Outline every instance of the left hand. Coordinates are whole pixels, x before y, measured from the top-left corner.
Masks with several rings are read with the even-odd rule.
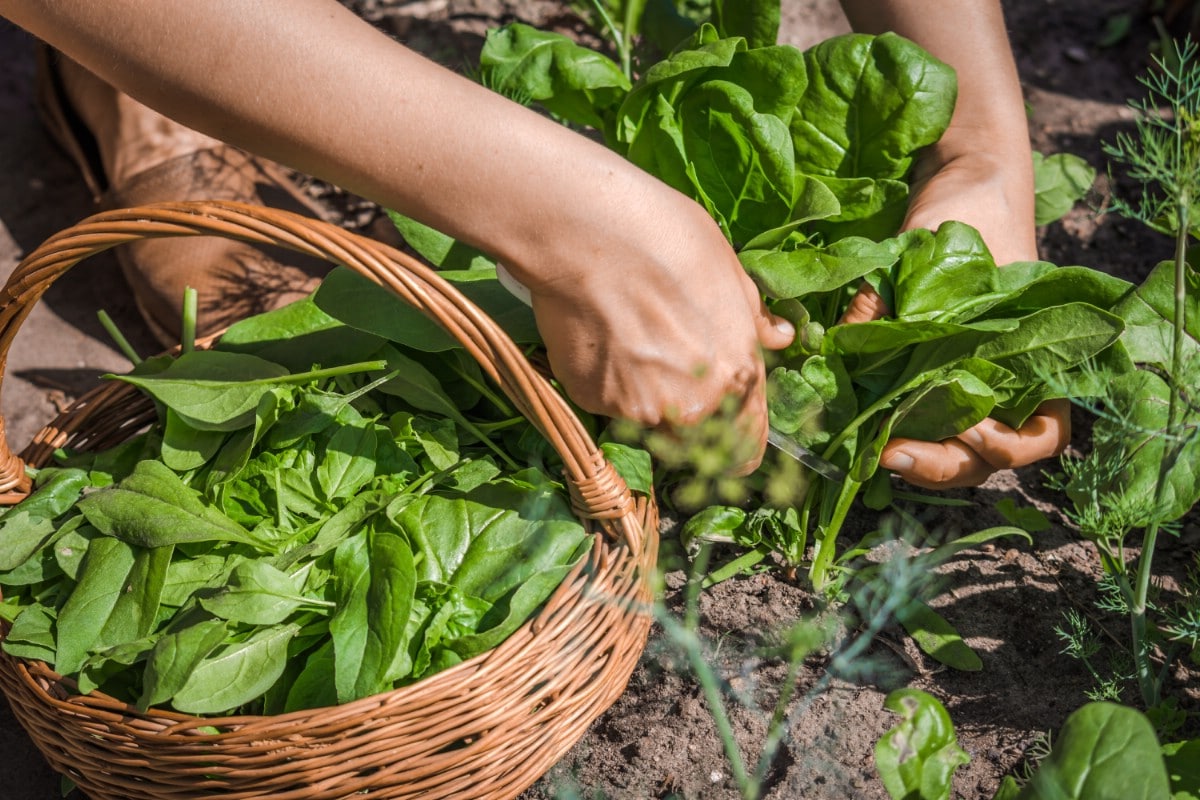
[[[1036,259],[1036,242],[1031,210],[1022,207],[1026,184],[1010,165],[981,154],[960,156],[940,163],[935,155],[918,164],[914,175],[913,194],[903,228],[936,228],[944,221],[954,219],[976,226],[999,264]],[[998,470],[1016,468],[1062,453],[1070,439],[1070,403],[1065,400],[1046,401],[1018,430],[989,418],[954,437],[936,443],[896,437],[885,446],[879,464],[917,486],[933,490],[978,485]],[[855,323],[877,319],[889,313],[883,299],[865,283],[851,302],[840,322]],[[1028,224],[1012,224],[1026,218]]]

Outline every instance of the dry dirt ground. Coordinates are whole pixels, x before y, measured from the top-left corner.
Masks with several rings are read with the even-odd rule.
[[[956,798],[991,799],[1001,777],[1022,768],[1036,742],[1083,702],[1092,680],[1080,665],[1062,656],[1054,630],[1068,608],[1090,613],[1097,571],[1095,552],[1072,535],[1059,509],[1060,497],[1044,487],[1040,467],[999,474],[979,489],[954,493],[972,507],[923,511],[929,527],[964,533],[1004,522],[993,508],[1003,498],[1042,509],[1054,524],[1031,545],[1004,542],[965,554],[945,567],[946,591],[934,603],[983,658],[982,672],[944,670],[919,652],[897,627],[889,627],[878,637],[852,672],[824,686],[827,660],[813,657],[800,672],[791,734],[767,773],[767,798],[883,798],[872,761],[873,744],[895,721],[881,704],[889,689],[909,685],[930,691],[946,703],[971,762],[956,773]],[[1003,0],[1030,114],[1030,137],[1041,152],[1076,152],[1105,173],[1100,144],[1130,125],[1125,100],[1140,93],[1133,77],[1146,68],[1155,34],[1146,6],[1118,0]],[[625,694],[553,771],[525,795],[526,800],[557,797],[666,798],[736,798],[712,716],[680,653],[657,630]],[[154,349],[130,304],[113,259],[98,256],[52,288],[26,321],[6,363],[2,410],[11,444],[22,447],[59,406],[93,384],[103,372],[126,366],[95,320],[96,309],[105,308],[144,352]],[[90,213],[90,199],[69,163],[43,134],[33,113],[31,42],[23,33],[0,21],[0,277],[46,237]],[[712,662],[744,700],[730,703],[734,734],[749,759],[756,758],[784,671],[782,663],[756,656],[757,648],[813,606],[805,590],[775,573],[729,580],[701,596],[700,619]],[[514,18],[578,33],[562,2],[485,0],[359,0],[349,3],[389,32],[452,68],[471,64],[486,27]],[[1039,234],[1043,257],[1061,264],[1085,264],[1136,280],[1169,253],[1169,244],[1131,224],[1082,206]],[[58,782],[0,703],[0,796],[8,800],[42,800],[59,796]],[[839,8],[830,0],[785,0],[784,39],[802,47],[846,29]],[[1181,567],[1200,542],[1194,516],[1158,558],[1165,573]],[[1189,709],[1200,709],[1200,677],[1181,670],[1173,687]],[[1114,45],[1101,46],[1108,21],[1122,12],[1132,16],[1128,34]],[[371,207],[349,202],[348,226],[364,227],[374,216]],[[871,530],[878,520],[864,513],[853,519],[845,538]],[[668,576],[667,608],[680,610],[679,573]],[[1100,178],[1091,205],[1103,209],[1110,191],[1107,178]],[[1119,621],[1096,619],[1118,640],[1125,635]]]

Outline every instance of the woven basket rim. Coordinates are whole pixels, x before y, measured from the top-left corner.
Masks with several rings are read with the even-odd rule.
[[[649,633],[650,578],[657,555],[657,509],[653,496],[634,496],[580,424],[572,409],[499,327],[431,269],[398,250],[324,222],[272,209],[230,202],[202,201],[161,204],[99,213],[51,237],[19,264],[0,298],[0,365],[22,321],[52,282],[85,257],[119,244],[157,236],[226,236],[254,243],[279,245],[344,264],[391,289],[439,323],[458,339],[561,454],[576,513],[594,539],[592,546],[537,613],[497,647],[413,683],[349,703],[270,715],[199,716],[156,707],[142,710],[97,691],[85,695],[44,663],[0,654],[0,682],[33,739],[57,767],[79,774],[83,768],[63,759],[68,739],[43,742],[41,736],[81,736],[88,748],[100,747],[94,732],[32,730],[24,715],[45,715],[67,729],[71,718],[119,731],[115,739],[170,740],[170,744],[238,742],[253,734],[274,742],[278,729],[300,727],[314,719],[364,717],[393,710],[425,695],[453,697],[461,682],[488,686],[489,675],[526,659],[547,659],[520,649],[542,637],[561,637],[573,649],[603,640],[601,651],[580,656],[583,673],[547,671],[549,684],[587,685],[586,713],[557,714],[554,735],[535,727],[540,710],[515,706],[502,730],[533,719],[535,726],[513,745],[506,739],[490,747],[555,745],[539,755],[541,770],[531,778],[516,766],[496,779],[496,793],[468,794],[454,787],[420,797],[513,797],[549,768],[551,752],[565,751],[624,688]],[[84,421],[105,413],[124,390],[102,385],[82,396],[41,431],[18,457],[0,436],[0,491],[15,502],[29,490],[23,467],[49,457],[58,446],[91,434]],[[123,794],[106,795],[108,783],[126,778],[99,778],[86,790],[99,797],[126,800]],[[408,790],[389,786],[380,797],[409,797]],[[441,750],[421,756],[431,765],[444,756]],[[553,692],[538,703],[566,703]],[[116,759],[102,769],[118,769]],[[231,797],[258,796],[236,792]]]

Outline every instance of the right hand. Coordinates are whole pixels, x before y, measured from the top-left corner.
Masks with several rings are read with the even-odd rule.
[[[696,424],[718,412],[730,395],[738,408],[734,421],[746,446],[730,456],[732,473],[745,474],[758,467],[764,451],[768,426],[765,393],[765,371],[761,348],[778,349],[788,346],[795,332],[790,323],[769,313],[759,293],[716,224],[698,204],[660,184],[649,192],[655,202],[639,205],[635,220],[596,239],[577,233],[572,243],[580,256],[547,279],[519,277],[528,285],[539,330],[546,342],[551,368],[569,396],[589,412],[668,430]]]

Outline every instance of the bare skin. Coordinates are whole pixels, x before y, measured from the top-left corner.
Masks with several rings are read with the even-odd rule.
[[[788,323],[769,314],[716,225],[700,207],[605,148],[436,65],[373,29],[333,0],[223,0],[173,5],[168,15],[155,0],[0,0],[0,13],[67,54],[108,83],[181,124],[339,185],[425,222],[490,253],[527,287],[556,374],[572,398],[588,411],[653,426],[689,424],[713,414],[730,394],[741,399],[736,423],[745,433],[746,449],[734,469],[749,472],[761,459],[767,428],[762,350],[786,347],[794,334]],[[996,208],[997,195],[1013,199],[997,213],[990,238],[1013,230],[1003,219],[1017,209],[1023,189],[1011,176],[991,181],[988,166],[1004,165],[1012,154],[1004,137],[971,149],[971,131],[990,130],[988,122],[959,111],[945,147],[926,162],[929,175],[910,212],[908,224],[926,226],[939,217],[978,223],[980,209]],[[954,65],[978,56],[978,41],[916,22],[933,15],[964,22],[994,49],[1007,46],[996,2],[981,0],[939,16],[914,0],[845,0],[846,13],[861,30],[893,28],[917,40]],[[977,91],[993,93],[997,85],[964,85],[960,98]],[[1010,102],[1016,73],[1001,76]],[[916,452],[917,463],[942,454]],[[159,134],[142,120],[140,133]]]
[[[959,95],[951,125],[938,143],[923,153],[915,169],[913,193],[904,227],[936,229],[944,221],[961,220],[978,228],[998,264],[1036,259],[1032,158],[1022,95],[999,4],[991,0],[892,0],[883,4],[869,0],[842,0],[854,28],[867,32],[893,30],[919,43],[958,71]],[[1062,453],[1070,436],[1069,402],[1053,401],[1045,404],[1017,431],[989,418],[956,437],[939,443],[895,438],[884,449],[879,464],[916,485],[936,489],[980,484],[997,470],[1019,467]],[[842,322],[861,322],[886,316],[888,310],[878,294],[865,285],[852,302]]]

